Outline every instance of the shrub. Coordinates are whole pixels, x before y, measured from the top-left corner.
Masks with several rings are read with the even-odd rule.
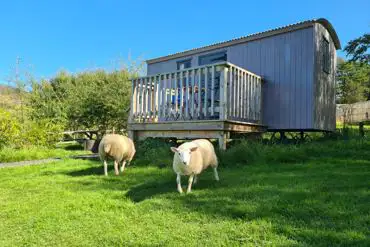
[[[140,157],[140,159],[134,159],[135,164],[141,164],[145,165],[149,164],[153,164],[154,161],[156,165],[164,166],[164,165],[168,166],[172,164],[173,155],[169,147],[176,145],[173,145],[165,139],[152,138],[148,138],[143,141],[139,141],[135,143],[136,151],[136,157]]]
[[[17,140],[20,132],[20,125],[16,118],[9,112],[5,110],[0,108],[0,148],[2,148],[11,144],[18,141]]]

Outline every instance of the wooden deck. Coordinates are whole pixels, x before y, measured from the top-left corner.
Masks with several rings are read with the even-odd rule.
[[[212,139],[218,139],[220,148],[224,150],[231,133],[261,133],[265,131],[266,127],[258,124],[241,122],[239,121],[205,120],[203,121],[179,121],[155,123],[131,123],[128,125],[129,133],[129,137],[135,140],[142,140],[149,137],[156,138],[166,138],[189,139],[203,138]]]
[[[149,137],[156,137],[186,139],[201,138],[217,138],[222,149],[226,149],[226,141],[232,133],[241,133],[262,132],[265,128],[262,124],[262,81],[261,77],[242,68],[227,62],[222,62],[192,68],[132,79],[132,86],[131,109],[128,127],[130,137],[134,139],[143,139]]]

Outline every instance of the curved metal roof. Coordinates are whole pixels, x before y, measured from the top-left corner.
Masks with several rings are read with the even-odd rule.
[[[149,64],[160,62],[176,58],[193,55],[197,53],[204,52],[229,46],[246,42],[250,41],[264,38],[279,34],[309,27],[316,23],[323,25],[329,32],[333,40],[335,46],[337,50],[342,48],[338,37],[336,32],[331,24],[327,19],[323,18],[308,20],[292,24],[285,26],[272,29],[266,31],[260,32],[245,36],[221,42],[219,42],[209,45],[180,52],[156,58],[150,59],[146,61]]]

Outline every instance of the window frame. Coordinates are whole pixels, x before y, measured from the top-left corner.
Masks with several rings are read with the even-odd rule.
[[[209,63],[205,63],[203,64],[201,63],[202,59],[206,58],[207,57],[212,56],[223,55],[225,58],[225,60],[222,60],[226,62],[227,60],[227,50],[223,50],[225,51],[219,51],[202,55],[198,57],[198,65],[201,66],[209,64],[218,63],[216,62],[220,62],[222,61],[217,61],[213,62],[212,59]]]
[[[321,43],[322,48],[322,52],[321,56],[322,60],[322,69],[326,74],[330,74],[331,72],[331,60],[330,45],[329,41],[323,35]]]
[[[192,62],[192,58],[187,58],[189,59],[180,60],[176,62],[177,66],[177,70],[183,70],[181,69],[180,68],[181,64],[184,64],[189,63],[189,67],[184,66],[184,69],[187,69],[192,67],[192,63],[190,62]]]

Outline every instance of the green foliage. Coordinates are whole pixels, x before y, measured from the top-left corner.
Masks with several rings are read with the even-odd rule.
[[[11,113],[5,110],[0,108],[0,149],[17,141],[20,131],[20,125],[18,121],[15,117],[11,115]]]
[[[356,62],[343,62],[338,64],[337,73],[337,84],[338,88],[337,93],[339,99],[337,103],[347,104],[354,103],[359,101],[368,100],[370,99],[370,65]]]
[[[173,154],[170,149],[171,146],[177,146],[177,144],[172,144],[167,141],[163,139],[153,138],[147,138],[146,140],[135,143],[136,151],[135,157],[140,157],[138,160],[134,159],[133,165],[144,165],[153,164],[153,161],[156,161],[157,165],[162,166],[168,166],[172,165]]]
[[[370,47],[370,33],[365,33],[364,35],[360,37],[350,41],[349,42],[344,49],[344,50],[347,54],[347,56],[351,56],[350,62],[351,61],[356,61],[358,62],[370,64],[370,55],[367,51]]]
[[[50,146],[54,144],[61,139],[62,135],[62,131],[64,126],[54,122],[48,119],[44,119],[36,120],[32,121],[27,118],[22,117],[18,115],[19,111],[15,111],[9,112],[5,110],[0,108],[0,149],[6,146],[17,148],[28,147],[33,145],[40,146]]]
[[[132,75],[126,70],[119,70],[109,73],[101,70],[80,73],[76,75],[71,75],[65,72],[61,72],[51,80],[33,84],[33,89],[30,96],[29,104],[33,110],[33,118],[38,119],[49,118],[56,119],[60,122],[66,125],[66,129],[96,129],[103,130],[115,128],[117,130],[126,129],[127,120],[129,115],[129,111],[131,83],[129,79]]]
[[[276,145],[272,146],[243,143],[239,153],[229,149],[230,159],[222,162],[219,169],[220,182],[214,181],[211,169],[206,170],[200,177],[191,194],[181,196],[176,189],[176,177],[170,167],[160,169],[154,166],[129,166],[124,175],[114,176],[113,165],[109,164],[109,177],[104,176],[101,161],[66,160],[55,163],[18,168],[6,168],[1,170],[0,191],[0,246],[155,246],[369,246],[369,208],[370,142],[366,140],[346,141],[311,143],[298,146]],[[159,156],[152,156],[151,164],[160,164]],[[256,153],[252,163],[248,157]],[[135,162],[142,163],[140,154]],[[149,151],[153,148],[148,144],[145,150]],[[301,161],[303,151],[307,156]],[[188,180],[182,179],[183,187]],[[240,148],[234,145],[235,150]]]

